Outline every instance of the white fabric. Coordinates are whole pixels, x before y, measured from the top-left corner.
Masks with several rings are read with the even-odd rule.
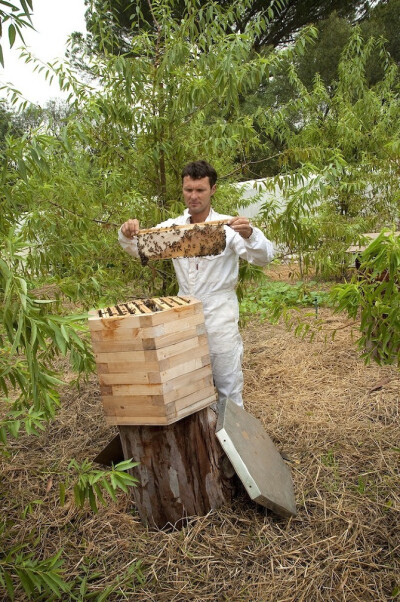
[[[220,255],[203,257],[172,259],[179,284],[179,295],[190,295],[202,300],[213,374],[220,401],[229,398],[242,407],[243,376],[241,367],[243,347],[238,327],[239,309],[235,290],[238,277],[239,257],[259,266],[266,265],[273,257],[273,245],[258,228],[253,227],[253,231],[249,239],[244,239],[230,227],[225,226],[226,236],[226,248]],[[124,250],[133,256],[138,257],[136,236],[132,239],[126,238],[119,230],[119,241]],[[190,216],[187,209],[184,214],[161,223],[156,227],[163,227],[190,223]],[[231,218],[231,216],[221,215],[211,209],[206,221]]]

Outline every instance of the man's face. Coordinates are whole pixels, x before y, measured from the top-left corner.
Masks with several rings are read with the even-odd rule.
[[[183,195],[185,203],[194,222],[200,222],[205,220],[208,215],[210,210],[211,198],[215,191],[216,187],[215,185],[211,187],[208,177],[197,179],[193,179],[189,176],[185,176],[183,179]]]

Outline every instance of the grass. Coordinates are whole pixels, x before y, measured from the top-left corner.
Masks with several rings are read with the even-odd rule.
[[[313,341],[297,337],[280,321],[274,324],[259,320],[258,312],[249,311],[242,332],[244,343],[245,408],[258,418],[280,451],[287,455],[296,493],[297,516],[287,521],[263,511],[242,494],[231,505],[214,510],[204,517],[192,517],[182,530],[152,531],[141,524],[129,494],[119,494],[115,502],[111,499],[94,514],[87,503],[82,509],[74,504],[73,489],[66,491],[66,505],[60,506],[59,485],[72,458],[79,463],[95,457],[113,437],[116,431],[105,424],[97,379],[94,375],[78,389],[71,384],[63,389],[61,409],[45,433],[32,437],[22,436],[10,445],[10,456],[2,458],[0,476],[1,524],[5,527],[0,537],[3,550],[27,544],[39,559],[49,558],[61,550],[61,574],[70,589],[64,600],[180,602],[232,601],[321,602],[374,602],[400,599],[399,521],[400,507],[400,440],[399,371],[393,366],[364,365],[345,320],[323,305],[322,297],[317,319],[338,332],[334,340],[317,331]],[[297,306],[300,319],[316,319],[312,296],[321,287],[311,284],[307,307]],[[268,305],[273,295],[263,290],[250,306]],[[292,293],[285,287],[271,282],[276,296],[289,297]],[[13,578],[18,602],[28,598]],[[57,597],[35,592],[33,599],[48,601]],[[8,600],[6,589],[0,585],[0,599]],[[65,374],[66,380],[72,383],[74,375]]]

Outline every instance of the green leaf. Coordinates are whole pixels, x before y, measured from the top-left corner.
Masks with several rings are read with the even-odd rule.
[[[98,509],[95,496],[94,493],[93,489],[90,485],[88,492],[89,490],[89,500],[90,506],[92,510],[94,513],[98,513]]]
[[[26,569],[22,569],[16,568],[16,572],[20,580],[21,584],[25,591],[29,596],[33,594],[35,588],[35,584],[31,579]]]
[[[12,48],[14,44],[16,35],[16,30],[15,26],[11,23],[8,28],[8,33],[10,48]]]
[[[64,338],[67,342],[68,343],[70,339],[67,331],[64,324],[62,324],[60,328],[62,334]]]
[[[82,492],[78,484],[75,484],[73,489],[74,491],[74,495],[75,503],[78,507],[82,507],[84,505],[85,497],[84,492]]]
[[[115,503],[116,499],[117,500],[114,489],[112,488],[106,479],[105,478],[102,482],[102,485],[107,492]]]
[[[4,426],[0,426],[0,440],[5,446],[7,443],[7,441],[6,430]]]
[[[51,591],[59,598],[62,592],[68,592],[70,589],[67,583],[61,579],[54,571],[48,572],[50,573],[42,572],[41,576],[43,580]]]
[[[30,11],[31,10],[33,10],[33,6],[32,4],[33,0],[20,0],[21,5],[25,14],[29,19],[30,15]],[[27,2],[28,2],[30,9],[28,8]]]
[[[3,575],[6,586],[7,592],[10,599],[12,601],[15,599],[13,582],[12,581],[10,574],[6,571],[4,571]]]
[[[138,462],[133,462],[133,459],[130,459],[122,461],[115,465],[115,469],[118,471],[124,471],[133,468],[139,464]]]
[[[106,502],[102,494],[102,492],[100,487],[96,482],[93,486],[95,493],[98,498],[103,505],[106,506]]]
[[[63,506],[64,506],[65,502],[65,497],[66,491],[65,484],[61,482],[60,481],[59,487],[60,505]]]

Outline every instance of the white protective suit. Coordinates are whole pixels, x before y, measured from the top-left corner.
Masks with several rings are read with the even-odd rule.
[[[249,238],[245,239],[228,226],[224,226],[226,233],[226,248],[221,254],[214,256],[172,259],[179,284],[179,295],[190,295],[202,301],[209,345],[213,377],[220,401],[230,398],[236,403],[243,407],[242,393],[243,383],[242,365],[243,347],[238,327],[239,307],[235,290],[238,278],[239,257],[259,266],[267,264],[273,257],[273,245],[258,228],[253,227],[253,232]],[[119,241],[124,250],[138,258],[136,238],[129,239],[119,230]],[[156,227],[190,224],[190,216],[187,208],[183,215],[161,223]],[[222,215],[211,209],[206,221],[214,220],[231,219],[231,216]]]

